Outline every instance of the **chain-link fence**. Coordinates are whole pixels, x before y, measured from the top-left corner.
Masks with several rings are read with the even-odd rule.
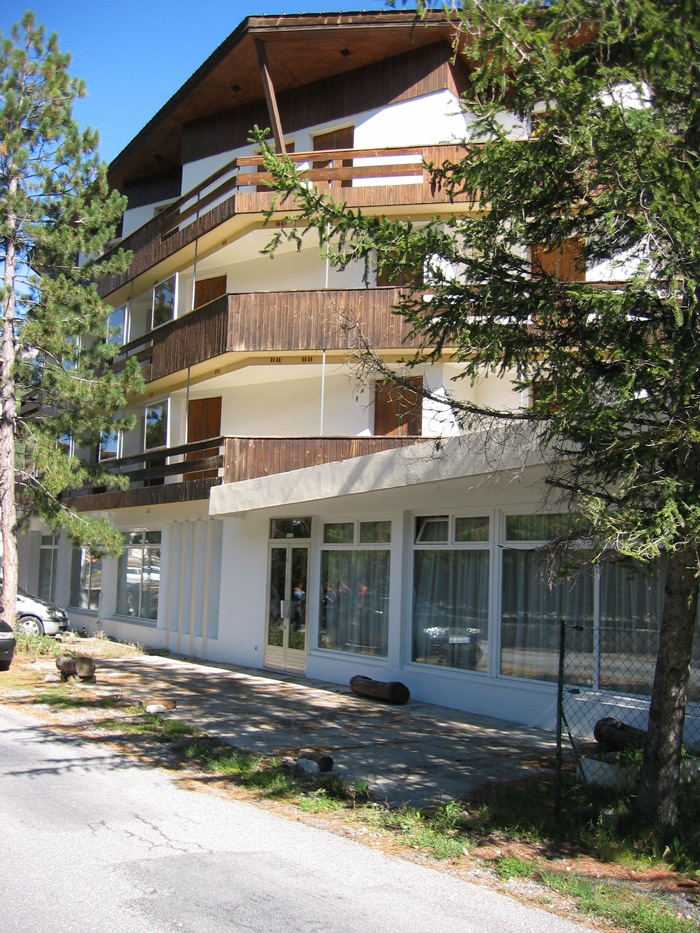
[[[646,730],[659,641],[658,629],[637,626],[601,626],[593,629],[564,622],[560,629],[559,695],[560,702],[559,736],[564,745],[569,743],[578,762],[583,757],[601,750],[594,734],[597,725],[601,720],[609,718],[634,729]],[[693,652],[683,744],[689,752],[700,755],[700,637],[696,636]]]

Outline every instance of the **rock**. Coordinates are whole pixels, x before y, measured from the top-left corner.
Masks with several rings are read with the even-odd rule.
[[[168,698],[151,698],[144,703],[145,712],[149,714],[160,714],[174,710],[177,705],[176,701]]]
[[[76,658],[70,655],[59,655],[55,661],[57,670],[59,671],[63,680],[76,676]]]
[[[307,759],[316,762],[320,772],[327,772],[332,770],[334,762],[331,756],[312,749],[305,748],[300,750],[298,754],[298,759]]]
[[[61,675],[57,672],[49,672],[44,679],[44,683],[59,683],[61,680]]]
[[[298,758],[296,764],[297,769],[302,773],[306,775],[311,775],[318,774],[320,770],[318,763],[308,758]]]
[[[95,675],[96,665],[93,658],[85,657],[75,657],[75,671],[77,676],[84,682],[95,682]]]

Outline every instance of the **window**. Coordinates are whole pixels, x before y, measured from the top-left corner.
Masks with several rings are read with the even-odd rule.
[[[154,286],[152,297],[152,312],[151,329],[155,328],[171,320],[175,317],[177,282],[177,276],[173,275]]]
[[[144,450],[167,446],[168,418],[168,403],[165,399],[164,401],[146,405],[144,415]]]
[[[141,530],[131,532],[125,535],[125,549],[119,559],[117,606],[117,613],[151,621],[157,620],[160,579],[161,532]]]
[[[57,564],[58,536],[54,534],[43,534],[41,538],[39,561],[38,597],[52,603],[55,598],[56,568]]]
[[[585,679],[590,679],[590,665],[592,660],[594,576],[590,566],[563,580],[549,579],[545,557],[541,549],[547,542],[571,527],[571,517],[566,514],[529,514],[506,516],[506,549],[503,553],[500,672],[504,675],[556,682],[558,674],[560,622],[567,622],[567,629],[576,633],[570,648],[581,653],[585,661]]]
[[[490,521],[488,516],[438,516],[417,516],[414,531],[413,593],[413,640],[412,659],[417,662],[470,670],[486,670],[488,658],[488,617],[490,558],[489,551]]]
[[[70,606],[82,609],[98,610],[101,590],[102,566],[102,561],[101,557],[92,556],[87,548],[76,547],[73,550],[71,576]]]
[[[107,343],[113,343],[116,347],[120,347],[127,342],[127,310],[128,306],[124,304],[113,310],[110,314],[108,320],[108,330]]]
[[[121,454],[121,432],[117,431],[101,432],[98,450],[98,462],[119,458]]]
[[[272,519],[270,522],[270,539],[297,538],[306,539],[311,537],[311,518],[296,518],[292,519]]]
[[[324,523],[321,553],[321,578],[319,647],[358,654],[386,657],[388,646],[388,621],[391,521],[382,520],[365,522],[360,521]]]

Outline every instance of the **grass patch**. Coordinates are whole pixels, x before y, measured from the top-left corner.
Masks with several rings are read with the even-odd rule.
[[[589,915],[608,920],[620,927],[634,933],[697,933],[698,928],[695,922],[677,916],[677,912],[668,908],[656,899],[629,891],[620,885],[609,882],[594,882],[576,875],[564,875],[551,871],[543,871],[540,878],[549,888],[574,899],[579,909]]]
[[[46,690],[33,697],[32,703],[38,704],[49,705],[62,709],[82,708],[103,709],[108,709],[116,707],[120,701],[115,697],[106,697],[98,698],[73,694],[69,688],[58,688]]]
[[[394,810],[380,810],[364,808],[362,812],[363,817],[394,837],[395,841],[410,848],[425,850],[437,859],[453,859],[463,855],[472,844],[459,825],[446,825],[443,812],[433,813],[412,808],[402,808]]]
[[[531,860],[521,859],[514,856],[505,856],[497,860],[494,867],[497,873],[502,880],[508,880],[513,878],[520,879],[528,879],[533,877],[536,873],[538,868],[537,863]]]

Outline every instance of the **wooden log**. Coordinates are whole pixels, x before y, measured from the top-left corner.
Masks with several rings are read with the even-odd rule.
[[[610,717],[605,717],[596,723],[594,729],[594,737],[606,751],[620,751],[628,747],[643,748],[647,737],[646,731],[632,726]]]
[[[327,772],[332,770],[333,766],[333,759],[330,755],[324,754],[312,749],[304,748],[299,751],[297,758],[304,758],[314,761],[318,766],[320,772]]]
[[[383,700],[392,704],[401,705],[407,703],[410,698],[410,690],[400,682],[382,682],[360,675],[356,675],[350,679],[350,687],[353,692],[362,696]]]

